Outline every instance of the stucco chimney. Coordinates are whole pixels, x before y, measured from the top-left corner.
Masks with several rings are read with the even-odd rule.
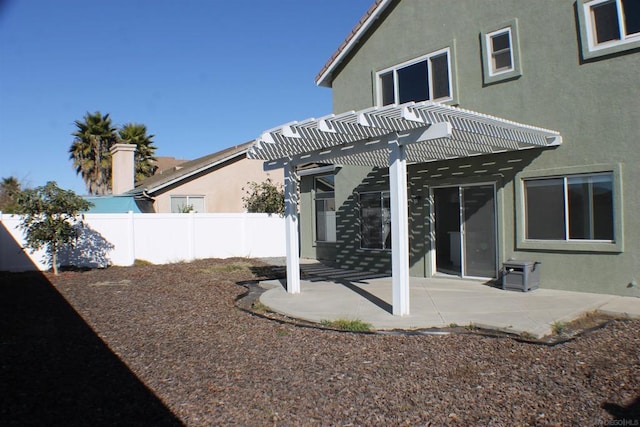
[[[116,144],[111,147],[112,163],[112,194],[116,195],[124,193],[134,188],[135,180],[134,164],[136,145],[134,144]]]

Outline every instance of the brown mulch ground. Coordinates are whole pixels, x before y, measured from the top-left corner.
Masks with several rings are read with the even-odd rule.
[[[203,260],[190,263],[62,273],[58,276],[34,274],[0,274],[0,425],[322,425],[635,425],[640,415],[640,321],[612,321],[602,328],[555,346],[524,343],[513,339],[464,334],[438,336],[357,334],[310,328],[269,320],[240,310],[233,302],[246,290],[237,283],[269,275],[269,270],[243,260]]]

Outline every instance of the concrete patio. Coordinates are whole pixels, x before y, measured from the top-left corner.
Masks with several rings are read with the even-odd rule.
[[[260,297],[260,301],[274,311],[288,316],[313,322],[341,319],[357,319],[371,324],[373,328],[378,330],[442,328],[454,325],[461,326],[473,325],[477,327],[519,334],[527,333],[535,337],[542,337],[552,333],[552,325],[556,322],[568,322],[595,310],[606,314],[623,317],[640,318],[640,298],[544,289],[537,289],[526,293],[502,290],[476,281],[446,277],[438,278],[410,278],[410,315],[401,317],[391,315],[392,288],[391,278],[362,272],[341,270],[316,263],[301,264],[302,276],[300,294],[287,294],[283,280],[262,281],[260,285],[267,289]]]

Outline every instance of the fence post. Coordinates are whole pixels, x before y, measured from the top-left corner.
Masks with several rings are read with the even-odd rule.
[[[253,233],[247,233],[247,224],[253,226],[253,222],[249,220],[249,213],[242,213],[242,224],[240,232],[241,242],[242,242],[240,254],[235,255],[243,257],[252,255],[248,251],[249,246],[247,240],[248,236]]]
[[[189,261],[195,260],[195,214],[194,210],[190,210],[188,214],[188,238],[187,243],[188,247],[187,251],[187,257]]]
[[[135,236],[134,215],[133,211],[128,211],[128,225],[129,237],[128,237],[129,265],[134,265],[136,257],[135,256]]]

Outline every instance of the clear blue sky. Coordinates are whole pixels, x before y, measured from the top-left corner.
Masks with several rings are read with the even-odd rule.
[[[91,112],[109,113],[115,125],[133,122],[146,124],[158,148],[156,155],[192,159],[256,138],[265,130],[290,121],[321,116],[332,112],[331,89],[316,86],[314,80],[317,73],[373,2],[368,0],[113,0],[108,2],[89,0],[0,0],[0,177],[14,176],[32,188],[53,179],[60,187],[86,194],[84,184],[74,171],[68,155],[76,120]]]

